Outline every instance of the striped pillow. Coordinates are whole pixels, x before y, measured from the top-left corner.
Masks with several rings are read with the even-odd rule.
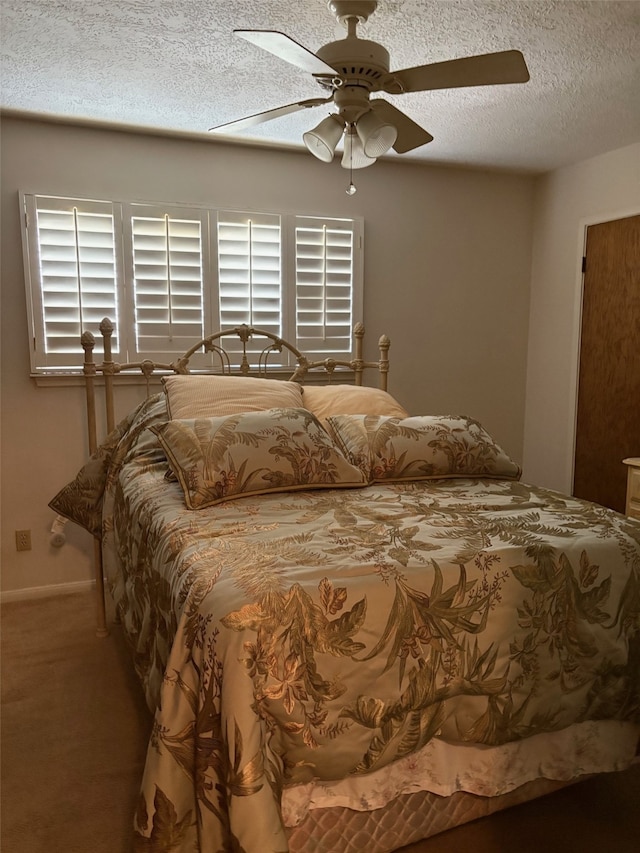
[[[302,392],[300,386],[294,382],[252,377],[220,375],[176,375],[162,378],[167,400],[167,406],[170,419],[204,418],[231,415],[247,411],[262,411],[273,408],[303,408]]]

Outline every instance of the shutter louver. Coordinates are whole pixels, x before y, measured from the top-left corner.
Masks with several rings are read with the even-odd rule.
[[[278,337],[282,336],[282,267],[281,224],[279,215],[234,213],[225,211],[218,215],[218,250],[219,316],[221,329],[233,328],[243,324],[270,332]],[[254,354],[262,351],[263,343],[253,346],[251,340],[247,346],[247,351]],[[224,345],[239,351],[241,347],[240,342],[227,341]],[[283,359],[273,356],[269,364],[276,365],[283,363]]]
[[[80,349],[80,337],[84,330],[96,331],[103,317],[116,319],[118,315],[116,274],[114,219],[111,203],[89,202],[84,210],[80,205],[65,208],[60,200],[36,197],[36,213],[41,306],[43,325],[43,347],[46,366],[69,366],[71,353],[77,359]],[[116,332],[112,339],[112,352],[119,353],[119,340]]]
[[[131,221],[136,334],[136,349],[139,356],[183,353],[204,334],[204,318],[202,220],[175,217],[170,215],[134,215],[138,207],[134,206]]]
[[[296,245],[296,334],[298,345],[304,352],[322,354],[327,353],[350,353],[353,322],[354,240],[352,222],[324,222],[297,216],[295,239]]]

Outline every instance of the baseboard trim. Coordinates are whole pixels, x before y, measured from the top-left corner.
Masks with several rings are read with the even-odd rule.
[[[23,601],[80,592],[88,592],[96,586],[94,580],[84,580],[59,584],[4,591],[0,592],[0,603],[2,604],[17,601]]]

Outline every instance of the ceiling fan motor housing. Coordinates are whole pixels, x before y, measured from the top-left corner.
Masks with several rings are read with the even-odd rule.
[[[348,38],[329,43],[317,50],[316,55],[329,65],[336,70],[338,76],[342,81],[341,85],[359,85],[364,86],[370,91],[377,91],[380,87],[380,81],[388,76],[390,59],[388,51],[381,45],[375,42],[356,38]],[[329,81],[318,77],[320,84],[334,88],[335,82],[332,86]]]

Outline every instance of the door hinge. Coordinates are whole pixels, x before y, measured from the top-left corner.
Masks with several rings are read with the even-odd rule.
[[[581,269],[582,273],[585,273],[586,271],[586,256],[583,256],[582,258],[582,262]]]

